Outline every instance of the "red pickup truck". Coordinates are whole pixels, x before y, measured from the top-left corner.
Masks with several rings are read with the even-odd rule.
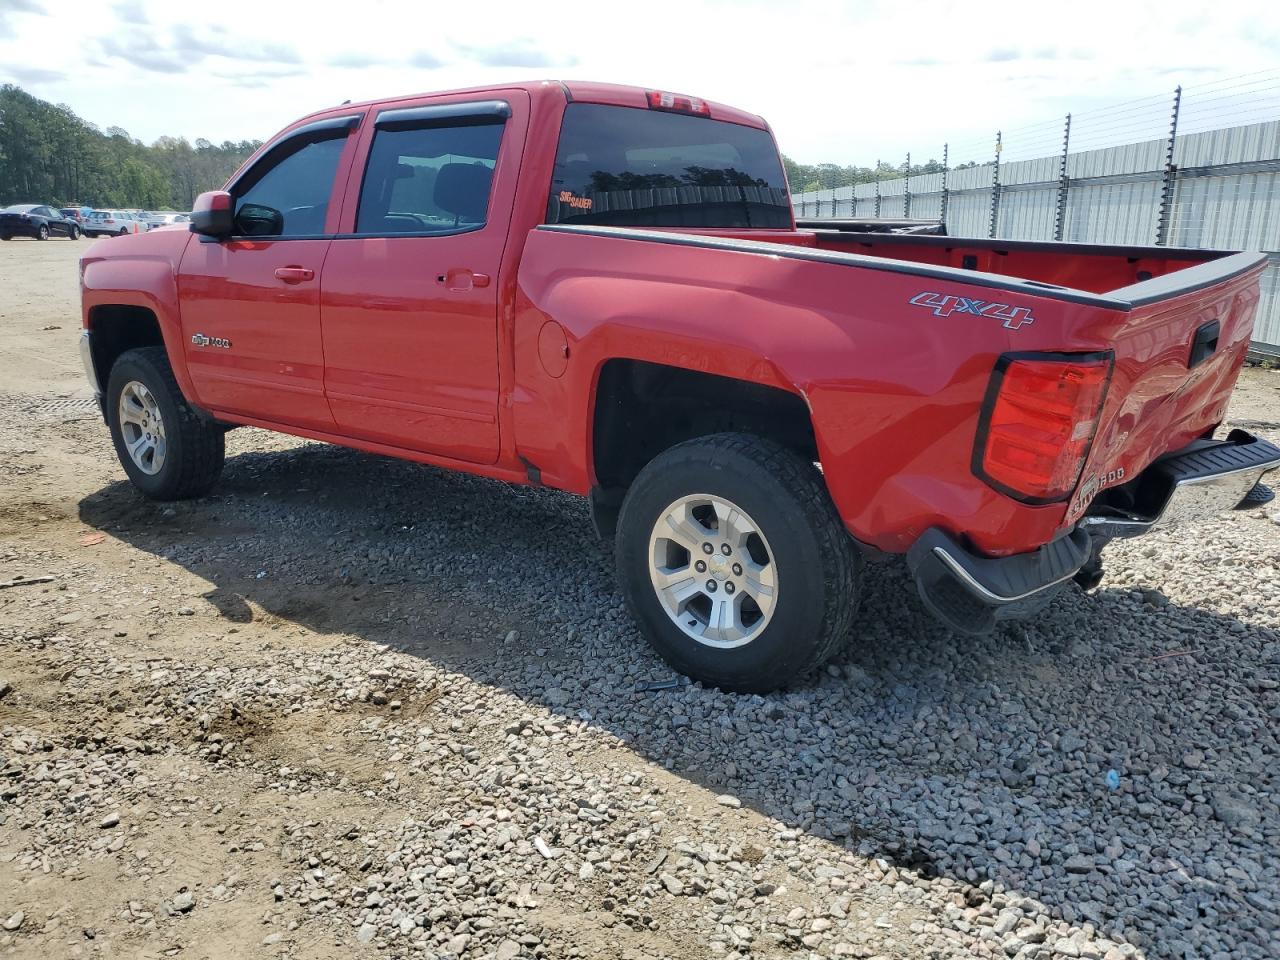
[[[1106,541],[1269,499],[1261,476],[1280,465],[1280,448],[1240,431],[1214,440],[1250,340],[1264,260],[1259,254],[966,239],[796,227],[781,160],[768,125],[757,115],[695,98],[597,83],[536,82],[341,105],[303,118],[266,143],[224,188],[200,196],[190,224],[97,243],[81,261],[84,361],[125,472],[143,495],[163,499],[201,495],[220,475],[226,429],[247,424],[491,477],[588,495],[598,531],[616,538],[617,580],[643,632],[673,667],[704,682],[739,691],[772,690],[820,663],[853,632],[862,560],[871,555],[904,554],[925,605],[955,630],[982,633],[1004,618],[1030,615],[1070,581],[1095,586]]]

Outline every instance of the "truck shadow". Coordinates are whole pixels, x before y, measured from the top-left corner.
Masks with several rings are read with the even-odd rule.
[[[978,639],[951,635],[923,613],[904,570],[894,563],[868,567],[858,635],[837,661],[793,690],[765,697],[728,695],[694,686],[636,693],[636,682],[672,676],[638,636],[614,588],[611,550],[592,535],[583,501],[550,491],[522,488],[306,443],[284,451],[235,455],[213,496],[200,502],[168,505],[145,502],[123,481],[89,495],[79,504],[82,521],[211,581],[210,612],[232,625],[267,617],[395,648],[511,693],[537,708],[603,728],[654,763],[838,846],[886,858],[910,881],[942,876],[1030,896],[1071,924],[1090,922],[1108,935],[1165,956],[1178,940],[1229,947],[1245,931],[1265,945],[1274,918],[1261,894],[1280,822],[1271,784],[1256,778],[1275,758],[1280,635],[1264,627],[1120,589],[1062,595],[1039,620]]]

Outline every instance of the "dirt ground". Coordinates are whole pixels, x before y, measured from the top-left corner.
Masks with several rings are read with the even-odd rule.
[[[22,957],[344,957],[381,950],[392,956],[695,957],[730,952],[767,956],[1172,956],[1142,924],[1142,904],[1117,928],[1104,903],[1096,917],[1066,853],[1027,861],[1043,903],[1033,909],[1001,852],[990,853],[991,872],[974,871],[972,851],[931,869],[910,858],[911,830],[883,845],[866,824],[835,830],[823,807],[747,802],[755,762],[766,772],[786,738],[755,754],[740,750],[715,706],[791,718],[790,738],[842,729],[836,688],[873,660],[835,666],[809,694],[732,700],[697,691],[639,702],[640,721],[601,721],[638,678],[666,675],[646,652],[618,652],[631,631],[614,601],[583,614],[592,596],[612,596],[607,551],[591,542],[584,510],[566,498],[490,484],[242,428],[228,435],[228,469],[214,495],[199,503],[149,504],[128,489],[81,372],[76,262],[90,242],[11,242],[0,248],[0,581],[47,576],[50,582],[0,589],[0,955]],[[519,539],[558,538],[583,569],[566,569],[563,597],[524,582],[502,544],[489,544],[488,510],[529,525]],[[1280,426],[1280,375],[1247,369],[1231,418],[1275,436]],[[1188,943],[1267,945],[1274,895],[1264,891],[1248,930],[1218,926],[1218,912],[1188,920]],[[874,768],[835,767],[831,788],[857,809],[859,788],[878,789]],[[1279,597],[1258,592],[1259,621],[1234,611],[1273,648]],[[599,682],[568,684],[580,658],[600,658]],[[1013,868],[1033,839],[1008,831],[985,849],[1014,848]],[[684,711],[694,719],[655,741],[645,727]],[[1260,531],[1274,565],[1280,536],[1266,516],[1241,530]],[[1044,658],[1016,674],[1074,682]],[[925,709],[893,734],[908,739],[939,718]],[[453,539],[459,526],[474,530],[476,547],[461,552]],[[1129,616],[1128,584],[1116,593],[1115,616]],[[434,519],[431,511],[463,504],[471,510]],[[1168,656],[1187,646],[1171,628]],[[948,765],[921,747],[918,763]]]

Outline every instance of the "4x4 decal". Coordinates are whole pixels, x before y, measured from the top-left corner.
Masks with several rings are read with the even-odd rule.
[[[929,292],[921,292],[909,300],[910,304],[929,308],[937,317],[947,317],[955,313],[962,313],[1001,320],[1004,327],[1013,330],[1035,322],[1030,308],[983,300]]]

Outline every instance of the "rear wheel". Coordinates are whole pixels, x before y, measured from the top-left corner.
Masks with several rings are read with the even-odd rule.
[[[0,241],[8,241],[12,239],[12,235],[8,234],[0,234]]]
[[[770,440],[743,434],[721,434],[685,442],[660,454],[643,469],[627,493],[618,521],[617,568],[623,592],[646,637],[669,665],[695,679],[731,691],[764,692],[783,686],[827,660],[847,637],[856,607],[860,559],[813,464]]]
[[[78,227],[74,225],[70,228],[69,235],[69,239],[74,240],[78,240],[80,237],[80,231]]]
[[[122,227],[118,232],[118,236],[123,236],[128,235],[129,231],[126,227]]]
[[[132,484],[148,497],[161,500],[186,499],[207,493],[220,475],[224,460],[224,432],[220,425],[204,420],[183,398],[163,347],[148,347],[125,351],[116,362],[109,377],[106,404],[111,435],[118,456]]]
[[[37,231],[37,239],[43,241],[49,239],[50,233],[47,225],[41,225]]]

